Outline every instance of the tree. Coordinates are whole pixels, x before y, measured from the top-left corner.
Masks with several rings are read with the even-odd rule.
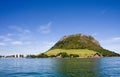
[[[26,58],[36,58],[36,56],[34,55],[27,55]]]
[[[49,57],[54,58],[52,57],[56,57],[56,55],[50,55]]]
[[[49,56],[46,54],[42,53],[36,56],[38,58],[47,58]]]
[[[61,52],[56,55],[57,56],[61,56],[63,58],[69,57],[69,55],[65,52]]]
[[[71,59],[73,56],[73,58],[78,57],[80,56],[76,54],[70,54]]]

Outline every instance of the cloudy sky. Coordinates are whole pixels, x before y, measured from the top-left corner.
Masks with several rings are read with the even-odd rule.
[[[100,42],[101,46],[107,49],[120,53],[120,1],[118,0],[0,0],[0,53],[1,55],[20,54],[37,54],[43,52],[47,50],[55,44],[62,36],[67,35],[79,33],[82,33],[87,35],[91,35],[93,36]]]

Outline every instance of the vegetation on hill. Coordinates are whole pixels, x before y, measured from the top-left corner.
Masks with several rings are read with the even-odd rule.
[[[96,52],[92,50],[84,49],[68,49],[70,50],[62,49],[52,49],[54,50],[49,50],[51,51],[43,53],[36,55],[28,55],[27,58],[49,58],[47,57],[52,58],[56,58],[54,57],[59,58],[79,58],[77,57],[82,58],[94,58],[97,54],[100,58],[101,57],[103,56],[101,54]]]
[[[102,56],[110,57],[111,56],[120,56],[120,55],[116,53],[105,49],[101,47],[98,41],[96,40],[91,36],[89,36],[81,34],[75,34],[77,35],[73,35],[65,36],[52,47],[48,52],[51,50],[56,49],[67,49],[65,50],[74,49],[85,49],[92,50],[101,54],[102,54]]]
[[[52,55],[56,55],[62,52],[64,52],[68,54],[68,55],[72,54],[76,54],[80,56],[78,57],[84,58],[90,56],[94,56],[92,55],[96,54],[96,52],[92,50],[84,49],[54,49],[50,50],[47,52],[44,53],[48,55],[48,56]]]
[[[101,49],[101,48],[98,41],[96,40],[91,36],[86,36],[81,34],[77,34],[75,35],[65,36],[52,47],[51,49]]]
[[[101,47],[98,41],[96,40],[91,36],[89,36],[81,34],[76,34],[74,35],[65,36],[61,39],[59,40],[61,41],[59,41],[49,50],[47,52],[36,55],[30,55],[27,57],[38,58],[43,58],[52,57],[56,57],[60,58],[59,57],[63,58],[70,57],[68,58],[75,57],[83,57],[81,58],[90,57],[107,57],[116,56],[120,56],[120,54],[118,54],[114,52],[107,50]]]

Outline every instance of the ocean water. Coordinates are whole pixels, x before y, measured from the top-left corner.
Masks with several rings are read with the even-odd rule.
[[[66,59],[46,58],[33,59],[21,58],[16,59],[14,58],[1,58],[0,61],[0,77],[120,77],[120,58],[118,57],[112,57],[110,58],[102,58],[94,59],[96,58],[87,59],[83,58],[77,59]]]

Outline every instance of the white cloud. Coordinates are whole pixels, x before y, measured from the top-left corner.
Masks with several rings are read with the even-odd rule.
[[[21,41],[12,41],[11,44],[14,45],[22,45],[24,43]]]
[[[27,29],[22,30],[25,32],[23,33],[30,33],[31,31]]]
[[[8,33],[7,34],[8,37],[13,36],[16,34]]]
[[[116,37],[112,39],[115,41],[120,41],[120,37]]]
[[[1,39],[5,38],[5,36],[0,36],[0,40]]]
[[[14,45],[30,45],[32,43],[29,41],[12,41],[11,44]]]
[[[0,46],[5,46],[5,43],[2,43],[1,41]]]
[[[9,28],[14,30],[19,31],[21,32],[23,29],[17,26],[9,26]]]
[[[29,41],[23,43],[26,45],[30,45],[32,43]]]
[[[13,37],[13,40],[22,40],[20,41],[30,40],[30,38],[33,38],[31,30],[21,27],[17,26],[9,26],[9,29],[14,30],[14,34],[10,33],[9,33],[6,35],[10,37],[10,35],[12,39]]]
[[[120,44],[106,44],[104,45],[105,44],[101,45],[106,49],[117,52],[118,53],[120,53]]]
[[[18,37],[19,40],[24,40],[22,41],[28,40],[32,40],[36,37],[31,34],[19,34]]]
[[[43,46],[47,47],[48,48],[52,47],[55,43],[53,42],[49,42],[45,41],[47,42],[43,42]]]
[[[41,25],[39,29],[37,30],[40,32],[44,34],[47,34],[51,32],[51,26],[52,22],[49,22],[49,23],[45,25]]]
[[[10,37],[4,36],[0,36],[0,40],[5,41],[12,41],[12,39],[8,38]]]
[[[109,50],[114,51],[120,53],[120,37],[115,37],[105,40],[100,41],[103,47]]]
[[[10,29],[15,30],[19,32],[24,34],[32,32],[30,30],[16,26],[9,26]]]
[[[12,41],[12,39],[8,38],[4,38],[3,41],[10,42],[8,41]]]
[[[93,33],[90,35],[95,36],[99,35],[97,34],[99,33]]]
[[[106,44],[110,43],[108,44],[112,43],[116,43],[120,42],[120,37],[113,37],[115,38],[111,38],[106,40],[101,40],[101,43],[106,43],[104,44],[108,43]]]

